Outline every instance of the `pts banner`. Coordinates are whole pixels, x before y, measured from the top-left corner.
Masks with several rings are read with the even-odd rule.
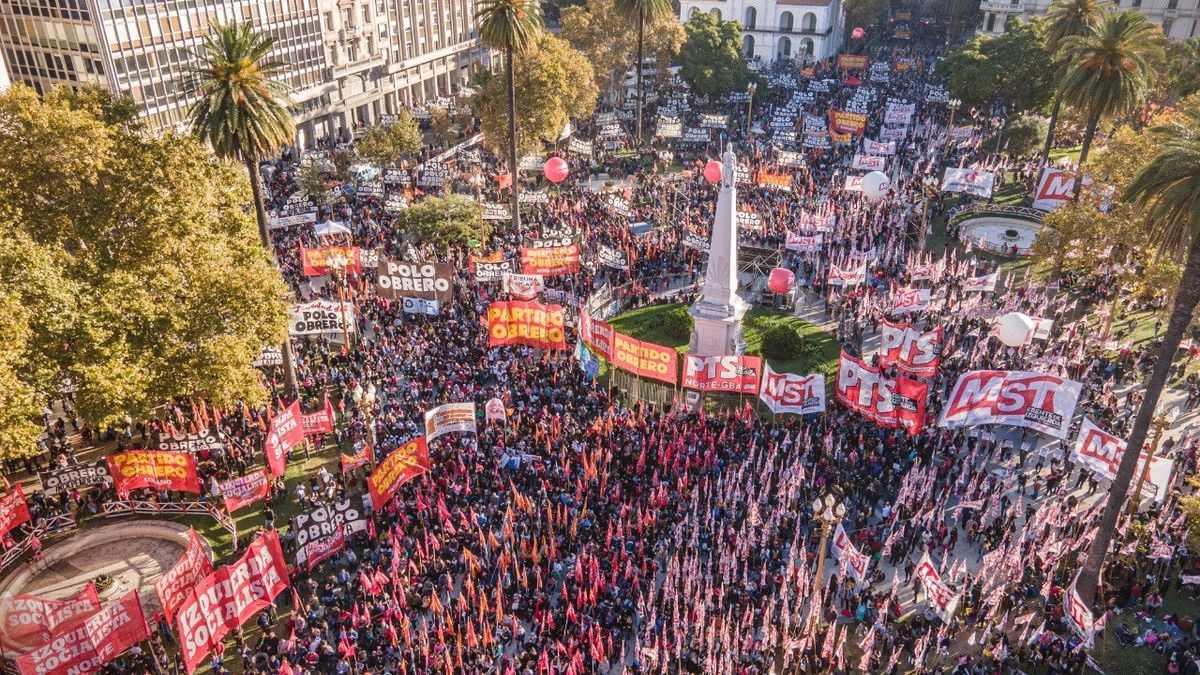
[[[684,388],[707,392],[718,392],[744,394],[753,394],[757,393],[762,364],[762,358],[751,356],[701,356],[693,354],[685,354],[682,383]]]
[[[933,377],[937,373],[943,342],[943,328],[939,327],[924,333],[917,332],[910,324],[894,324],[885,320],[882,323],[879,355],[881,364],[887,367],[894,366],[911,375],[918,377]]]
[[[880,371],[843,352],[840,357],[836,396],[838,401],[845,406],[860,413],[884,427],[903,427],[911,436],[923,431],[926,412],[928,385],[902,376],[895,379],[885,378]]]

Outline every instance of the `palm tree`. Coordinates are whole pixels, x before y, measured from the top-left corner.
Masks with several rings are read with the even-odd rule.
[[[1148,87],[1151,75],[1149,59],[1157,49],[1153,34],[1159,29],[1134,9],[1119,13],[1105,13],[1100,21],[1085,34],[1067,37],[1064,41],[1063,51],[1068,67],[1060,86],[1063,101],[1088,115],[1078,166],[1081,173],[1085,163],[1100,120],[1103,116],[1127,113],[1140,103]],[[1078,198],[1083,181],[1075,180],[1074,197]]]
[[[1159,347],[1145,393],[1127,441],[1127,447],[1113,481],[1096,535],[1092,543],[1080,577],[1082,597],[1091,600],[1103,561],[1110,548],[1112,534],[1135,471],[1160,397],[1165,387],[1176,351],[1200,301],[1200,108],[1185,109],[1176,121],[1150,130],[1160,142],[1161,149],[1136,175],[1121,197],[1140,206],[1151,227],[1152,241],[1161,251],[1177,256],[1187,251],[1183,272],[1173,303],[1167,330]]]
[[[516,55],[523,53],[535,46],[542,31],[543,21],[539,4],[533,0],[481,0],[475,18],[479,26],[480,37],[485,45],[504,53],[508,93],[509,133],[509,164],[511,180],[511,199],[512,223],[515,230],[519,232],[520,221],[518,186],[517,132],[514,63]]]
[[[651,24],[674,13],[671,0],[615,0],[615,9],[628,20],[636,25],[638,33],[637,43],[636,82],[636,95],[637,99],[636,118],[636,134],[638,145],[642,145],[643,93],[643,54],[645,26],[648,20]]]
[[[1061,55],[1064,42],[1068,37],[1086,34],[1098,23],[1109,0],[1054,0],[1049,9],[1045,40],[1047,50],[1056,61]],[[1053,143],[1054,133],[1061,107],[1062,95],[1060,90],[1056,92],[1048,126],[1048,130],[1042,155],[1042,164],[1048,163],[1050,149]],[[1054,66],[1061,71],[1065,65],[1061,62]]]
[[[192,67],[185,85],[185,93],[199,98],[189,110],[190,126],[196,137],[209,144],[219,158],[243,162],[249,176],[261,242],[273,260],[275,256],[266,215],[259,162],[274,155],[294,137],[295,125],[287,106],[285,85],[277,79],[288,65],[284,62],[267,58],[274,44],[274,37],[256,31],[249,22],[216,27],[214,33],[204,38],[196,65]],[[289,395],[298,392],[289,339],[285,338],[283,348],[285,382]]]

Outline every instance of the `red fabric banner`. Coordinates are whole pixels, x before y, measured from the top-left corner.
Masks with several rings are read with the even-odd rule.
[[[159,598],[164,616],[170,621],[198,582],[212,574],[213,568],[206,548],[195,530],[190,529],[188,543],[182,557],[164,574],[154,582],[154,588]]]
[[[141,450],[130,450],[125,452],[110,455],[107,459],[110,474],[113,480],[115,490],[121,498],[127,498],[131,490],[147,488],[155,490],[172,490],[199,494],[201,490],[197,469],[195,456],[190,453],[167,451]]]
[[[613,331],[613,351],[611,364],[639,376],[655,379],[675,385],[677,381],[677,373],[678,351],[673,348],[642,341],[615,331]]]
[[[598,356],[608,361],[612,362],[614,329],[606,322],[594,319],[586,312],[580,311],[580,337],[587,346]]]
[[[368,478],[368,487],[373,506],[378,512],[384,505],[404,483],[429,470],[431,464],[428,453],[425,437],[418,437],[400,446],[381,461]]]
[[[149,637],[149,631],[137,591],[133,590],[114,603],[60,633],[54,635],[45,646],[17,658],[16,663],[22,675],[36,675],[68,673],[72,675],[97,671],[128,649]]]
[[[301,422],[304,436],[332,433],[334,430],[335,413],[326,394],[322,409],[312,413],[301,413]]]
[[[33,595],[17,595],[0,598],[0,646],[6,651],[16,651],[23,652],[41,647],[48,643],[56,629],[80,617],[87,616],[99,610],[101,606],[94,582],[90,582],[74,596],[59,600],[44,599]]]
[[[490,303],[486,316],[489,338],[489,347],[519,344],[544,349],[566,349],[563,307],[557,304],[546,305],[531,301],[498,301]]]
[[[264,500],[269,492],[270,488],[270,479],[265,468],[243,476],[234,478],[220,483],[220,488],[227,510],[231,514],[244,507]]]
[[[752,394],[758,393],[760,376],[762,369],[762,358],[753,356],[702,356],[689,353],[685,355],[681,387],[704,392],[712,391],[725,393]]]
[[[895,366],[906,373],[919,377],[932,377],[937,374],[943,342],[943,327],[938,327],[923,334],[913,328],[910,323],[896,324],[883,320],[880,341],[880,363],[888,367]]]
[[[520,247],[520,255],[523,274],[541,274],[547,276],[554,276],[579,272],[581,259],[579,243],[565,246],[542,248],[534,248]]]
[[[364,446],[363,450],[353,456],[341,454],[341,473],[345,474],[369,463],[374,461],[374,455],[372,446],[368,444]]]
[[[344,246],[333,246],[311,249],[306,249],[301,244],[300,251],[304,274],[308,277],[327,275],[334,268],[341,266],[344,274],[356,276],[362,274],[361,256],[360,249],[356,247]]]
[[[2,538],[15,527],[31,520],[23,488],[20,483],[15,483],[9,493],[0,499],[0,538]]]
[[[244,555],[236,561],[220,568],[196,585],[177,612],[177,638],[185,665],[190,674],[207,655],[215,650],[229,632],[242,625],[259,611],[268,607],[276,596],[289,586],[287,567],[280,547],[277,531],[266,531],[253,541]]]
[[[299,401],[297,400],[271,420],[267,436],[264,442],[264,450],[272,477],[281,477],[285,474],[287,456],[293,448],[303,442],[304,438]]]
[[[912,436],[923,430],[926,415],[928,384],[901,376],[893,379],[883,377],[880,370],[869,366],[843,351],[840,356],[836,392],[837,400],[843,405],[869,418],[881,426],[895,428],[902,427]]]

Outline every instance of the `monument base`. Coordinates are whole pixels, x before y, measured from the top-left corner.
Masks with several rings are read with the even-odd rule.
[[[689,344],[689,352],[704,356],[741,355],[745,350],[745,344],[743,339],[742,320],[748,308],[745,302],[739,299],[731,308],[732,312],[722,315],[708,314],[699,303],[688,309],[694,320],[694,326]]]

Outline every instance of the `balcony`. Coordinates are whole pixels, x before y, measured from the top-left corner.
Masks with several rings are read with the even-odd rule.
[[[763,26],[756,26],[752,28],[743,28],[744,32],[761,33],[767,33],[785,35],[792,35],[822,37],[830,35],[832,31],[832,26],[823,30],[817,29],[811,29],[791,28]]]
[[[1024,12],[1026,9],[1025,3],[1015,3],[993,0],[983,0],[980,4],[980,11],[984,12],[1001,13],[1010,13],[1015,14]]]

